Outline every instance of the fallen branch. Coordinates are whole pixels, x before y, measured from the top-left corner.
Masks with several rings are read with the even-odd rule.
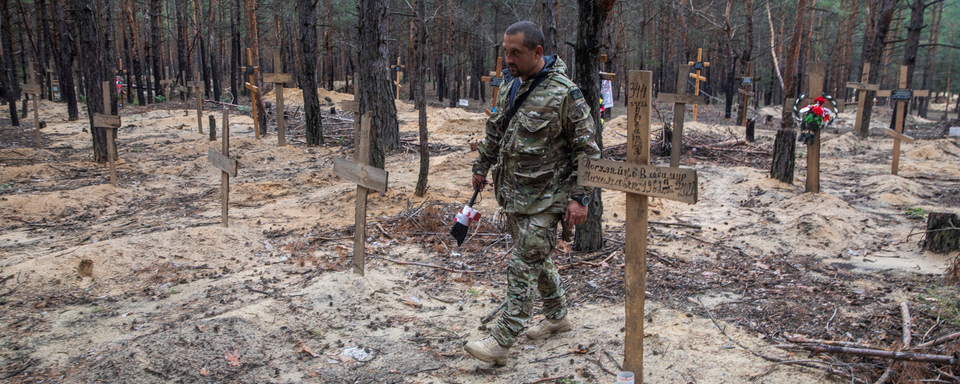
[[[428,264],[413,262],[407,262],[395,260],[389,258],[383,257],[378,257],[381,259],[395,263],[405,265],[413,265],[432,268],[439,269],[454,273],[485,273],[485,271],[475,271],[457,270],[437,265]]]
[[[809,351],[815,354],[820,353],[827,353],[842,354],[858,356],[884,358],[902,361],[920,362],[931,363],[946,365],[953,365],[957,362],[957,358],[953,356],[924,354],[883,350],[860,348],[854,348],[818,345],[801,346],[787,345],[779,345],[778,348],[787,349],[800,349]]]
[[[927,348],[940,345],[954,340],[960,339],[960,332],[951,334],[934,340],[926,343],[923,343],[912,348],[913,349],[920,349]]]
[[[492,320],[499,311],[504,308],[508,301],[504,300],[501,304],[492,311],[483,317],[481,319],[481,323],[484,324]]]
[[[648,221],[648,224],[654,224],[666,226],[677,226],[691,228],[695,229],[700,230],[702,227],[698,225],[689,224],[677,222],[668,222],[652,221]]]

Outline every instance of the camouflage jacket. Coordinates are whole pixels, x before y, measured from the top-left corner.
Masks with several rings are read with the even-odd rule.
[[[496,199],[507,213],[532,214],[543,212],[563,213],[572,197],[585,195],[585,189],[577,183],[578,158],[583,155],[599,159],[600,153],[595,141],[595,128],[589,107],[575,83],[565,76],[566,65],[556,56],[544,56],[544,71],[548,77],[533,90],[510,122],[502,122],[510,107],[509,95],[513,82],[521,80],[510,76],[508,70],[504,70],[504,79],[493,111],[486,123],[486,135],[478,147],[479,155],[473,166],[473,173],[484,176],[491,170]],[[537,76],[535,75],[522,82],[516,94],[517,98],[526,92]]]

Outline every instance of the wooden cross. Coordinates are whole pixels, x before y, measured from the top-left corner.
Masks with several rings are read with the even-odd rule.
[[[112,186],[117,187],[116,175],[115,152],[115,136],[114,129],[121,128],[121,123],[120,116],[111,114],[111,92],[115,85],[114,81],[103,81],[102,85],[104,110],[103,114],[96,113],[93,117],[93,126],[96,128],[104,128],[106,136],[107,142],[108,161],[110,170],[110,181]]]
[[[363,115],[359,136],[356,141],[355,152],[355,162],[351,162],[343,158],[334,158],[334,164],[333,173],[357,184],[356,206],[354,240],[354,272],[362,276],[364,272],[365,229],[366,217],[366,201],[368,189],[386,193],[389,173],[384,170],[368,165],[370,154],[370,136],[372,111]]]
[[[754,96],[756,94],[752,90],[754,81],[760,79],[752,77],[752,62],[747,62],[745,74],[741,79],[742,88],[737,90],[742,96],[742,104],[744,111],[741,121],[741,126],[746,126],[746,120],[748,109],[748,104],[749,98]]]
[[[600,71],[600,76],[601,80],[615,81],[616,79],[616,73],[612,73]],[[600,58],[600,62],[602,63],[606,62],[608,58],[606,54],[601,54]]]
[[[115,72],[117,77],[121,77],[125,76],[128,71],[123,69],[122,59],[118,59],[119,65],[118,69]],[[121,100],[126,95],[126,91],[124,87],[127,84],[121,83],[120,89],[118,95],[118,100]],[[122,100],[121,102],[122,105]]]
[[[692,65],[696,71],[696,74],[690,74],[690,77],[695,79],[695,90],[694,95],[699,97],[700,83],[702,81],[707,81],[706,77],[701,76],[701,70],[710,65],[710,62],[702,62],[702,48],[698,48],[697,62],[689,62],[688,65]],[[693,121],[697,121],[698,105],[694,103],[693,114]]]
[[[691,169],[658,167],[649,165],[650,155],[650,116],[652,112],[652,71],[630,71],[628,75],[628,115],[627,162],[622,162],[584,157],[579,158],[578,181],[580,185],[612,189],[626,192],[626,226],[625,233],[629,233],[625,246],[626,325],[624,370],[634,372],[637,383],[643,383],[643,343],[644,299],[646,275],[646,249],[648,218],[648,195],[695,204],[698,198],[698,183],[696,171]]]
[[[195,89],[196,97],[196,107],[197,113],[198,129],[199,133],[203,134],[202,122],[203,104],[203,95],[202,90],[205,85],[204,81],[203,81],[199,72],[196,72],[194,78],[196,79],[193,81],[188,81],[187,86]]]
[[[172,90],[172,85],[174,82],[170,77],[170,70],[169,66],[165,66],[165,79],[160,81],[160,84],[166,88],[167,90],[165,94],[166,96],[165,101],[169,101],[171,96]]]
[[[821,140],[821,135],[822,129],[818,129],[815,136],[814,143],[807,145],[807,174],[805,186],[805,192],[820,193],[819,176],[819,168]],[[802,99],[800,105],[808,105],[813,103],[813,100],[823,95],[823,87],[826,69],[824,63],[808,63],[808,81],[809,91],[806,97]],[[836,116],[831,117],[836,119]]]
[[[30,84],[25,84],[21,83],[21,88],[22,92],[28,95],[33,94],[33,101],[34,117],[36,130],[35,135],[36,135],[37,149],[42,148],[40,126],[38,111],[38,99],[42,91],[40,85],[36,83],[33,63],[32,61],[27,63],[29,69],[27,71]]]
[[[246,48],[248,66],[240,67],[249,77],[249,82],[245,82],[245,87],[251,91],[251,100],[252,108],[251,106],[254,124],[255,138],[260,139],[259,121],[257,116],[257,112],[255,98],[259,93],[259,89],[256,85],[255,73],[259,71],[259,66],[254,66],[253,64],[251,48]]]
[[[495,111],[499,88],[503,82],[502,73],[502,62],[503,58],[498,56],[497,61],[496,72],[490,72],[490,76],[484,76],[480,78],[484,82],[488,82],[490,86],[494,87],[493,96],[492,107]],[[491,114],[491,110],[488,109],[485,111],[488,116]]]
[[[229,177],[236,177],[239,166],[238,161],[229,155],[229,110],[224,107],[223,114],[222,141],[222,153],[216,150],[212,147],[208,147],[208,160],[211,165],[221,170],[221,185],[222,189],[221,193],[222,207],[222,226],[228,227],[229,182]]]
[[[354,73],[354,100],[346,100],[342,101],[342,110],[352,112],[354,117],[354,147],[357,148],[358,144],[357,142],[361,126],[361,121],[363,117],[360,115],[359,94],[360,83],[358,74]]]
[[[676,81],[676,94],[659,93],[657,101],[662,102],[674,102],[674,124],[671,148],[671,159],[670,166],[674,168],[679,167],[679,163],[682,149],[682,135],[686,104],[692,104],[696,105],[704,102],[703,96],[690,95],[686,94],[686,89],[688,74],[690,74],[690,65],[680,65]]]
[[[293,75],[288,73],[282,73],[282,63],[279,50],[275,50],[273,55],[274,63],[274,73],[264,73],[264,83],[275,83],[277,122],[278,146],[285,146],[285,132],[284,99],[283,93],[284,89],[284,83],[293,83]]]
[[[400,83],[402,76],[402,70],[406,66],[400,64],[400,56],[397,56],[397,65],[391,65],[391,69],[394,69],[396,72],[396,81],[394,82],[396,86],[396,100],[399,100],[400,91],[401,87]]]
[[[854,131],[858,133],[863,122],[863,116],[865,107],[867,91],[879,91],[880,87],[879,84],[869,84],[869,78],[871,66],[870,63],[864,63],[863,70],[860,83],[850,82],[847,83],[846,87],[854,89],[859,91],[858,101],[858,105],[855,122]]]
[[[878,97],[882,93],[891,98],[891,101],[897,101],[895,130],[884,129],[884,133],[893,137],[894,141],[893,154],[891,170],[891,175],[898,175],[898,171],[900,152],[900,144],[901,140],[909,143],[913,143],[914,139],[908,136],[903,135],[903,131],[905,111],[908,106],[908,102],[914,97],[920,96],[925,97],[929,96],[929,90],[915,90],[907,89],[907,82],[908,68],[905,64],[900,66],[900,77],[898,89],[886,92],[882,91],[878,92]]]

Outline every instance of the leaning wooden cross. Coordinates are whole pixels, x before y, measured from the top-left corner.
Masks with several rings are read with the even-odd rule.
[[[905,111],[908,106],[908,102],[914,97],[925,97],[929,96],[929,90],[915,90],[907,89],[907,81],[908,67],[901,64],[900,71],[899,88],[891,91],[882,91],[878,92],[878,96],[886,96],[897,102],[895,125],[895,130],[891,130],[887,128],[883,129],[884,133],[894,138],[894,143],[891,170],[891,175],[898,175],[899,160],[900,154],[900,142],[905,141],[912,144],[914,139],[903,134],[904,130],[904,123]]]
[[[643,383],[643,343],[644,299],[646,275],[646,247],[648,219],[648,196],[658,197],[695,204],[698,198],[698,180],[696,171],[691,169],[658,167],[649,165],[650,155],[650,116],[652,112],[652,71],[630,71],[628,77],[629,90],[627,154],[627,162],[621,162],[583,157],[579,158],[578,179],[580,185],[612,189],[626,192],[626,233],[630,234],[627,239],[625,254],[626,316],[625,355],[623,370],[634,372],[637,383]]]
[[[497,60],[496,72],[490,72],[490,76],[482,76],[481,79],[482,81],[487,83],[494,88],[493,95],[492,107],[495,111],[499,88],[503,82],[502,71],[502,57],[498,57]],[[491,109],[484,110],[488,116],[491,114]]]
[[[671,159],[670,166],[675,168],[679,166],[682,147],[682,138],[686,104],[692,104],[696,105],[704,102],[704,98],[700,96],[686,94],[687,79],[690,72],[690,65],[680,65],[676,82],[675,94],[660,93],[656,101],[663,102],[674,102],[674,125],[672,137],[671,150]]]
[[[334,164],[333,173],[357,184],[356,206],[354,238],[354,272],[360,275],[364,275],[365,233],[366,217],[366,202],[368,189],[386,193],[388,180],[388,172],[369,165],[370,149],[370,136],[372,111],[363,115],[359,136],[355,141],[355,152],[356,162],[351,162],[343,158],[334,158]]]
[[[259,89],[256,85],[256,74],[259,70],[259,66],[254,66],[253,63],[251,48],[246,48],[248,66],[240,67],[249,77],[249,82],[245,82],[245,87],[251,91],[251,107],[254,124],[255,138],[259,140],[260,136],[259,120],[257,114],[256,101],[256,96],[259,95]]]
[[[264,73],[264,83],[275,83],[275,88],[276,100],[277,124],[278,146],[285,146],[285,132],[284,99],[284,83],[293,83],[293,75],[288,73],[282,73],[282,63],[279,50],[275,50],[273,55],[274,67],[274,73]]]
[[[203,104],[203,90],[205,83],[200,76],[200,72],[196,72],[194,76],[195,81],[188,81],[187,86],[195,89],[196,99],[196,107],[197,113],[198,129],[199,133],[203,134],[202,122]]]
[[[36,131],[35,132],[37,148],[42,148],[39,116],[38,113],[38,99],[42,91],[40,85],[36,83],[33,67],[33,63],[29,62],[28,69],[27,71],[30,84],[21,84],[21,88],[22,92],[28,95],[33,95],[33,101],[34,119]]]
[[[229,113],[228,109],[224,108],[223,115],[222,140],[222,152],[216,150],[212,147],[208,147],[208,161],[215,167],[221,170],[221,178],[222,226],[228,227],[229,182],[229,177],[236,177],[239,165],[237,160],[229,156]]]
[[[870,63],[864,63],[863,70],[860,83],[850,82],[845,86],[859,91],[858,100],[858,104],[854,127],[854,132],[859,132],[863,122],[863,118],[866,100],[867,91],[879,91],[880,87],[879,84],[869,84],[869,78],[871,66]],[[845,102],[840,103],[844,104]]]
[[[741,84],[742,88],[737,90],[742,96],[741,104],[744,109],[740,124],[742,126],[746,126],[749,98],[754,96],[756,94],[752,91],[754,82],[760,78],[754,78],[752,74],[752,62],[747,62],[745,74],[741,79]]]
[[[401,85],[400,83],[402,78],[402,69],[406,67],[400,64],[400,58],[398,55],[396,65],[391,65],[391,69],[396,70],[396,80],[394,83],[396,87],[396,100],[399,100]]]
[[[104,128],[107,141],[107,148],[110,177],[110,182],[112,186],[117,187],[115,156],[115,135],[114,130],[121,127],[121,123],[120,116],[111,114],[111,93],[114,85],[112,81],[104,81],[102,83],[104,114],[95,113],[93,117],[93,126],[96,128]]]
[[[695,84],[694,95],[699,97],[700,93],[700,81],[707,81],[706,77],[701,76],[701,72],[704,68],[709,66],[711,62],[702,62],[702,48],[698,48],[697,62],[689,62],[688,65],[691,65],[696,70],[696,74],[692,74],[688,75],[695,80]],[[693,121],[697,121],[698,105],[694,103],[693,112]]]
[[[805,192],[820,193],[819,177],[821,137],[822,129],[818,129],[815,136],[814,143],[807,146],[807,171],[805,187]],[[813,104],[815,99],[823,95],[823,88],[826,68],[825,63],[808,63],[808,83],[809,91],[804,99],[798,104],[804,106]],[[836,119],[836,116],[831,117]]]

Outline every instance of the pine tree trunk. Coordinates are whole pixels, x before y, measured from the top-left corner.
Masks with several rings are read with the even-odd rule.
[[[797,133],[794,129],[788,128],[782,128],[778,130],[775,140],[773,159],[771,167],[771,177],[785,183],[792,184],[794,180],[795,154],[796,150]]]
[[[557,12],[558,0],[541,0],[541,21],[542,29],[545,39],[543,55],[555,55],[559,54],[557,47],[558,34],[557,27]]]
[[[230,86],[233,103],[237,103],[240,93],[240,89],[238,89],[239,82],[239,67],[243,65],[241,61],[240,53],[241,49],[240,42],[240,36],[238,28],[240,21],[240,0],[233,0],[234,7],[230,20],[231,51],[230,70]]]
[[[152,87],[154,94],[165,96],[166,101],[170,96],[165,94],[165,90],[160,83],[163,75],[162,68],[162,58],[160,20],[162,12],[161,0],[151,0],[149,9],[150,25],[150,39],[151,41],[149,54],[151,58],[153,80]]]
[[[40,77],[44,79],[46,95],[49,101],[53,101],[53,94],[52,77],[47,78],[47,74],[46,69],[51,69],[51,64],[50,42],[49,29],[47,23],[49,17],[47,14],[47,6],[45,0],[36,0],[36,7],[37,11],[36,13],[38,34],[37,37],[37,44],[41,58],[40,63],[43,63],[37,68],[42,68],[45,70],[40,73]]]
[[[61,99],[67,101],[68,113],[68,121],[74,121],[79,120],[79,113],[74,85],[73,62],[73,56],[70,42],[74,39],[68,32],[68,26],[64,18],[62,0],[51,0],[53,15],[53,24],[56,25],[58,37],[58,49],[54,49],[57,54],[58,67],[60,80],[59,84]]]
[[[411,77],[411,86],[413,90],[415,107],[418,111],[420,155],[420,165],[415,192],[416,197],[424,197],[427,188],[429,172],[429,147],[427,125],[425,86],[424,75],[426,71],[425,61],[427,41],[426,24],[426,13],[425,0],[418,0],[416,4],[415,38],[411,43],[414,54],[411,58],[414,62],[410,69]],[[477,56],[482,56],[477,52]]]
[[[177,54],[178,60],[177,83],[185,86],[189,70],[187,59],[187,53],[186,48],[187,40],[186,25],[184,21],[184,4],[185,0],[174,0],[175,5],[177,38]],[[186,101],[186,95],[181,92],[180,95],[180,101]]]
[[[4,99],[8,102],[10,110],[11,126],[20,126],[19,117],[16,104],[20,97],[20,81],[16,77],[17,71],[13,53],[14,51],[13,46],[12,27],[9,25],[12,20],[9,8],[9,0],[0,0],[0,36],[1,51],[4,52],[3,57],[4,74],[3,79],[4,85],[3,89],[5,94]]]
[[[103,97],[113,97],[109,94],[104,96],[100,82],[113,77],[104,75],[110,71],[105,68],[105,57],[100,39],[100,29],[97,22],[98,17],[93,0],[75,0],[76,27],[79,32],[79,47],[80,56],[79,60],[86,82],[86,104],[91,131],[94,154],[94,160],[102,163],[107,161],[106,138],[105,130],[101,128],[93,128],[93,114],[98,113],[105,113],[103,106]]]
[[[251,48],[253,65],[259,66],[262,70],[254,76],[254,84],[251,84],[262,90],[262,85],[261,78],[264,66],[261,65],[259,53],[259,42],[258,23],[254,11],[256,8],[256,0],[247,0],[247,8],[249,36]],[[256,92],[251,95],[252,103],[256,105],[256,116],[254,116],[259,122],[260,135],[266,135],[267,123],[266,112],[262,98],[262,92]]]
[[[794,180],[796,137],[797,133],[794,129],[793,107],[791,98],[796,98],[799,79],[798,61],[801,48],[800,42],[804,26],[803,22],[806,9],[806,0],[798,0],[793,33],[788,49],[784,71],[784,101],[782,106],[781,123],[781,128],[778,130],[774,146],[774,156],[770,173],[771,177],[785,183],[792,184]]]
[[[360,49],[358,59],[360,68],[359,75],[362,86],[359,90],[360,100],[360,115],[372,111],[371,154],[370,165],[380,168],[385,168],[385,151],[399,147],[399,132],[395,105],[393,100],[394,90],[388,65],[387,26],[386,20],[389,12],[387,0],[360,0],[359,40],[364,49]]]
[[[868,8],[867,23],[862,56],[865,63],[869,62],[872,68],[877,68],[871,71],[868,82],[872,84],[878,84],[881,76],[881,63],[887,36],[891,24],[898,0],[877,0]],[[864,110],[862,114],[862,122],[858,136],[862,138],[868,137],[875,95],[875,91],[867,91],[865,95]]]
[[[591,118],[596,128],[596,142],[599,148],[603,149],[601,120],[600,115],[600,49],[602,45],[603,28],[606,24],[607,18],[615,2],[611,0],[578,0],[578,10],[577,39],[575,43],[575,67],[574,76],[591,111]],[[577,227],[573,245],[575,251],[594,251],[603,248],[603,232],[602,223],[603,205],[601,193],[599,187],[591,190],[587,221]]]
[[[318,89],[314,63],[318,60],[316,21],[317,16],[316,1],[310,0],[297,0],[299,23],[299,44],[301,67],[299,81],[303,94],[306,128],[306,141],[308,146],[323,145],[323,139],[322,118],[318,96]]]

